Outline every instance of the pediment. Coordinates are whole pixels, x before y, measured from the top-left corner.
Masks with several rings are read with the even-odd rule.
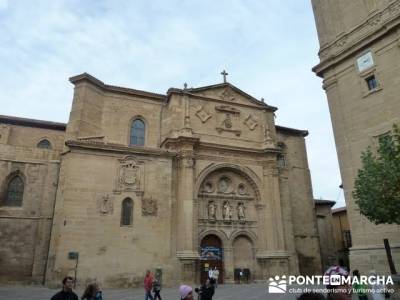
[[[207,98],[221,100],[233,104],[242,104],[249,105],[262,108],[268,108],[272,110],[276,110],[276,108],[268,105],[262,101],[255,98],[229,83],[224,83],[220,84],[196,88],[186,89],[191,94]]]

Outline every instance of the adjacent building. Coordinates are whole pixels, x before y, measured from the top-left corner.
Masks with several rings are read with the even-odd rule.
[[[333,221],[332,212],[332,207],[337,202],[329,200],[315,199],[315,211],[317,222],[317,226],[320,243],[321,262],[322,268],[325,272],[330,266],[337,265],[338,263],[334,233]]]
[[[335,139],[352,238],[352,245],[350,249],[350,265],[352,269],[358,269],[364,274],[373,268],[381,273],[390,273],[383,242],[384,237],[389,240],[394,261],[398,271],[400,267],[400,225],[374,225],[360,214],[352,196],[354,180],[361,165],[360,154],[369,146],[376,146],[378,138],[390,132],[394,123],[400,124],[400,1],[396,0],[312,0],[313,7],[320,45],[319,55],[320,63],[313,68],[314,73],[323,78],[323,86],[327,96]]]
[[[332,215],[333,229],[335,244],[336,249],[337,261],[339,265],[347,267],[349,269],[350,266],[349,261],[349,250],[352,246],[351,233],[347,216],[347,211],[346,207],[340,207],[332,210]]]

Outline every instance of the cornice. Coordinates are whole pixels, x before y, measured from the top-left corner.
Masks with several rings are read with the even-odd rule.
[[[166,95],[160,94],[139,90],[106,84],[102,81],[91,75],[87,73],[84,73],[77,75],[70,78],[69,81],[75,85],[76,85],[83,81],[88,82],[96,86],[102,90],[107,92],[111,92],[128,95],[139,96],[144,97],[163,102],[167,99]]]
[[[138,154],[146,156],[157,156],[172,157],[176,156],[176,153],[156,148],[128,146],[112,143],[107,143],[96,141],[87,141],[67,140],[65,143],[69,148],[74,149],[84,149],[101,151],[110,152],[124,153],[129,154]]]
[[[196,94],[196,92],[199,92],[212,89],[228,87],[240,94],[254,104],[259,109],[275,111],[277,110],[277,107],[271,106],[257,99],[245,92],[239,88],[227,82],[195,88],[179,89],[175,88],[171,88],[167,91],[167,95],[169,96],[174,93],[181,94],[185,94],[190,95],[194,97],[204,98],[210,100],[214,100],[221,101],[227,103],[231,103],[231,102],[224,100],[211,97],[206,97]],[[239,102],[234,104],[240,104]],[[251,105],[247,106],[255,107]],[[241,104],[244,105],[246,104]]]
[[[370,15],[370,17],[362,23],[347,32],[342,34],[336,39],[330,43],[322,47],[319,52],[320,63],[311,69],[319,76],[323,78],[323,73],[329,68],[358,51],[367,46],[375,40],[391,32],[400,26],[400,1],[395,0],[386,7],[385,8]]]
[[[12,116],[0,115],[0,124],[5,124],[22,126],[38,128],[55,130],[60,131],[65,131],[66,127],[65,123],[54,122],[42,120],[33,119],[17,117]]]
[[[260,147],[259,149],[249,148],[237,146],[224,145],[213,143],[207,143],[203,142],[201,143],[200,143],[198,148],[204,150],[216,150],[229,152],[234,153],[240,152],[245,153],[259,154],[262,155],[268,153],[279,153],[282,151],[278,148],[262,148]]]
[[[306,130],[297,129],[288,127],[281,126],[279,125],[275,125],[276,131],[281,133],[285,133],[289,135],[301,136],[304,137],[308,136],[309,132]]]
[[[277,110],[277,107],[266,105],[268,104],[259,104],[255,105],[249,104],[239,103],[225,100],[212,97],[195,94],[188,92],[184,90],[174,89],[170,89],[168,92],[168,97],[169,97],[173,94],[182,95],[186,95],[190,97],[199,99],[207,101],[212,101],[214,102],[226,104],[232,106],[237,106],[251,108],[255,108],[259,110],[262,110],[274,112]]]

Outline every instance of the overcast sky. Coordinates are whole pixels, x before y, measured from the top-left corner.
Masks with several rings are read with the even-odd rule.
[[[68,81],[69,77],[86,72],[109,84],[161,93],[165,93],[169,87],[183,87],[184,81],[192,88],[222,82],[220,73],[224,68],[229,72],[228,81],[257,98],[265,98],[266,103],[278,107],[276,123],[280,125],[309,130],[310,134],[307,138],[307,148],[315,198],[331,199],[339,202],[335,207],[344,205],[343,193],[338,187],[341,182],[326,96],[321,87],[321,81],[310,69],[318,63],[318,42],[310,0],[218,1],[209,0],[195,1],[108,1],[54,0],[44,1],[0,0],[0,114],[63,122],[67,122],[71,106],[73,87]]]

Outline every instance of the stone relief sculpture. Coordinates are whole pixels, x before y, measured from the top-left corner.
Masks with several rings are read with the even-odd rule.
[[[99,200],[99,211],[101,215],[103,215],[112,214],[113,210],[113,204],[111,199],[109,195],[107,194],[102,196],[101,196]]]
[[[204,189],[203,187],[204,192],[209,193],[210,193],[214,192],[214,186],[212,182],[209,181],[204,184]]]
[[[223,177],[219,180],[218,185],[218,191],[222,193],[227,193],[229,192],[229,188],[231,184],[231,180],[227,177]]]
[[[203,122],[201,123],[205,123],[208,119],[212,117],[211,113],[210,115],[207,111],[205,111],[203,106],[201,106],[201,107],[197,109],[195,115]]]
[[[229,129],[232,128],[232,122],[231,118],[229,114],[227,114],[226,113],[225,118],[223,121],[223,125],[224,127]]]
[[[238,186],[238,194],[241,195],[245,195],[249,194],[247,192],[247,188],[245,184],[241,183]]]
[[[220,97],[222,100],[229,101],[233,101],[235,100],[235,96],[234,95],[229,88],[225,88],[221,94]]]
[[[230,205],[228,201],[226,201],[223,206],[223,219],[226,221],[231,221],[232,219],[232,210]]]
[[[216,116],[218,127],[217,125],[216,129],[219,133],[226,132],[234,133],[237,137],[241,135],[241,131],[238,123],[240,120],[239,121],[240,111],[234,107],[223,105],[220,106],[216,106],[215,109],[217,113]]]
[[[216,206],[214,202],[215,201],[209,201],[208,208],[208,216],[209,220],[215,220],[216,218]]]
[[[240,203],[242,202],[238,203],[237,211],[238,215],[238,219],[241,221],[245,221],[246,219],[245,214],[245,210],[244,203]]]
[[[157,200],[156,200],[151,197],[149,198],[143,198],[142,201],[142,215],[145,216],[157,216],[158,207],[157,206]]]
[[[250,130],[254,130],[257,127],[258,123],[256,119],[253,115],[249,114],[247,118],[245,119],[244,123]]]
[[[143,166],[141,166],[142,162],[131,156],[119,160],[119,165],[117,169],[117,175],[115,192],[128,191],[140,191],[142,182],[142,170]]]
[[[133,164],[134,163],[131,163],[124,165],[121,170],[121,175],[120,179],[122,183],[126,185],[133,186],[137,185],[139,182],[139,172],[138,167]]]

